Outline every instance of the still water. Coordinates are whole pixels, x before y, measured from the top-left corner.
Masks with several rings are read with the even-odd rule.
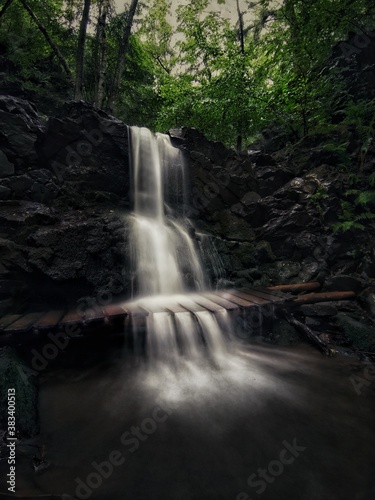
[[[96,360],[80,368],[57,368],[45,376],[40,388],[41,434],[37,441],[45,447],[45,458],[52,463],[45,471],[34,474],[29,463],[19,463],[19,493],[69,494],[74,498],[88,498],[106,500],[243,500],[247,499],[324,500],[370,500],[375,498],[374,382],[363,387],[360,396],[355,392],[350,376],[364,377],[364,365],[354,360],[338,358],[327,358],[308,346],[278,348],[260,343],[237,347],[218,367],[213,363],[181,360],[177,367],[164,363],[149,365],[138,359],[110,354],[99,365]]]

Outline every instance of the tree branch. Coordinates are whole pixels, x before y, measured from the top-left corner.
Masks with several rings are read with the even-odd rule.
[[[4,15],[6,11],[12,3],[14,1],[12,0],[7,0],[7,1],[3,7],[0,12],[0,19],[1,19],[3,15]]]
[[[69,77],[72,76],[71,72],[65,59],[61,53],[59,49],[50,36],[45,28],[34,13],[26,1],[27,0],[20,0],[21,3],[30,16],[44,36],[46,40],[59,60],[62,66]]]

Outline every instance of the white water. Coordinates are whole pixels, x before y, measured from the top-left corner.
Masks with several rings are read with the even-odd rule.
[[[187,274],[196,289],[205,289],[205,281],[199,257],[195,246],[182,222],[174,217],[173,207],[170,208],[171,215],[166,216],[165,202],[166,197],[173,199],[179,198],[179,191],[184,192],[184,184],[183,173],[179,176],[177,171],[181,172],[182,158],[180,151],[172,146],[168,136],[160,134],[155,135],[146,128],[130,127],[134,204],[134,213],[132,223],[133,257],[136,280],[136,288],[140,296],[153,296],[159,294],[169,294],[185,292],[188,288],[183,276]],[[168,181],[171,177],[177,181],[168,186]],[[178,186],[178,177],[182,177],[182,185]]]
[[[135,280],[134,286],[139,296],[136,303],[150,312],[147,318],[146,352],[149,360],[156,363],[166,363],[171,367],[176,367],[181,357],[201,363],[208,360],[216,366],[220,364],[228,350],[227,331],[230,330],[228,313],[224,309],[219,312],[220,320],[212,313],[198,306],[193,296],[186,293],[207,289],[207,281],[202,265],[198,243],[192,239],[189,233],[190,222],[182,215],[186,194],[186,178],[182,153],[172,146],[168,135],[155,134],[145,128],[131,127],[129,131],[131,147],[131,167],[133,183],[134,203],[131,230],[133,264]],[[212,244],[209,257],[213,269],[221,269],[222,265]]]

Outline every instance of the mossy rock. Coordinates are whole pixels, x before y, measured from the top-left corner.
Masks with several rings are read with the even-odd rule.
[[[283,319],[279,320],[275,320],[273,325],[272,338],[272,342],[280,346],[286,346],[295,345],[300,342],[300,337],[297,331],[288,321]]]
[[[29,376],[30,370],[20,359],[16,354],[13,349],[7,347],[0,350],[0,407],[2,408],[0,420],[1,426],[4,430],[7,428],[7,409],[8,389],[15,388],[16,406],[16,430],[23,436],[34,436],[38,431],[38,417],[37,406],[38,402],[37,389],[34,376]]]
[[[360,350],[367,352],[375,352],[375,328],[368,323],[364,320],[360,320],[356,319],[349,315],[344,313],[339,313],[337,316],[337,321],[339,325],[343,328],[346,335],[353,343],[354,346]]]

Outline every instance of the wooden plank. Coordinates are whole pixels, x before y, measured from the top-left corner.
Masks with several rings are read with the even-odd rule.
[[[167,302],[166,309],[169,312],[174,315],[174,314],[183,313],[191,313],[187,309],[181,306],[180,304],[172,302]]]
[[[321,288],[321,284],[318,282],[307,282],[309,283],[290,284],[271,286],[273,287],[267,287],[268,290],[271,290],[287,292],[299,293],[301,292],[308,291],[317,290]]]
[[[79,311],[75,310],[69,310],[63,317],[60,321],[60,324],[76,324],[83,323],[84,321],[84,313],[83,311]]]
[[[104,312],[106,316],[110,319],[114,318],[113,319],[122,317],[126,318],[127,314],[124,309],[120,306],[116,304],[111,304],[109,305],[103,306]]]
[[[4,332],[24,332],[29,330],[34,324],[44,313],[42,312],[30,313],[23,315],[17,320],[5,328],[4,327]]]
[[[204,296],[208,298],[211,301],[223,307],[227,310],[230,311],[239,310],[239,306],[223,298],[212,293],[205,293]]]
[[[148,316],[149,312],[142,307],[137,304],[138,303],[132,302],[130,303],[122,303],[118,306],[122,307],[125,313],[130,316]]]
[[[217,291],[213,293],[219,297],[220,297],[241,307],[248,308],[252,306],[258,306],[256,303],[248,301],[233,294],[228,291]]]
[[[344,292],[331,292],[313,293],[301,295],[297,297],[292,301],[285,304],[287,305],[292,304],[296,305],[305,304],[311,304],[320,302],[335,301],[348,300],[352,300],[356,298],[355,292],[349,291]]]
[[[160,304],[153,301],[149,301],[145,300],[147,301],[139,301],[138,303],[139,307],[140,307],[146,311],[153,314],[156,313],[168,312],[166,309],[166,307]]]
[[[285,292],[276,290],[272,290],[266,287],[263,287],[257,286],[255,287],[248,287],[249,290],[258,290],[263,293],[286,300],[289,300],[289,298],[293,298],[296,296],[288,292]]]
[[[34,327],[38,329],[43,329],[52,328],[59,324],[60,321],[63,317],[65,312],[64,310],[54,310],[46,313],[40,318],[35,322]]]
[[[275,295],[268,293],[264,292],[261,290],[249,288],[241,288],[239,291],[243,292],[256,297],[264,299],[270,302],[280,302],[284,301],[288,299],[288,295],[284,294],[280,296],[279,294]]]
[[[266,300],[262,298],[260,298],[250,294],[238,291],[239,290],[230,289],[228,292],[238,297],[258,305],[264,305],[271,302],[268,300]]]
[[[23,316],[20,314],[14,314],[10,315],[7,315],[0,319],[0,330],[2,330],[16,321]]]
[[[187,298],[184,297],[178,300],[178,304],[186,309],[190,312],[192,313],[203,312],[207,311],[207,309]]]
[[[95,308],[91,308],[84,311],[84,321],[87,325],[88,324],[92,322],[104,322],[106,318],[106,315],[103,308],[101,307],[93,307]]]
[[[226,310],[225,308],[213,302],[207,298],[203,296],[197,295],[192,295],[194,296],[190,296],[195,303],[203,307],[214,314],[219,313],[225,312]]]

